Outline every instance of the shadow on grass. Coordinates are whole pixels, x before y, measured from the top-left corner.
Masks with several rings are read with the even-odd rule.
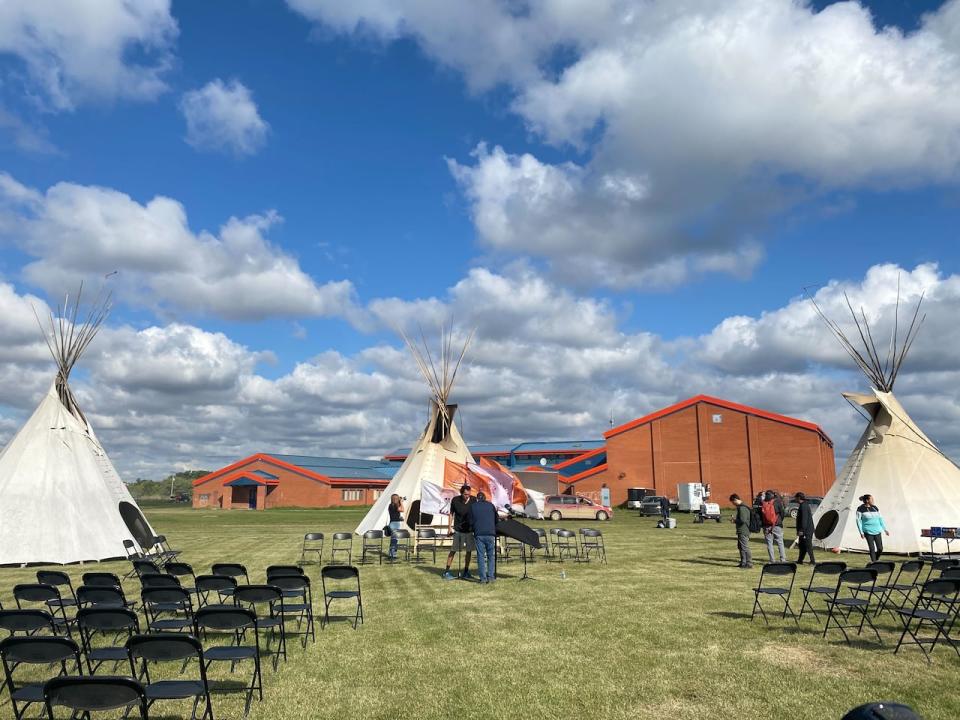
[[[686,558],[679,561],[683,563],[701,565],[709,565],[727,567],[734,569],[738,569],[735,561],[728,558]]]
[[[723,611],[713,611],[708,614],[713,616],[727,618],[727,619],[750,620],[751,616],[750,613],[743,612]]]

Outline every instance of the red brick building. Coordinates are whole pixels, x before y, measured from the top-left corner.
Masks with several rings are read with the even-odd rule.
[[[322,507],[371,505],[387,486],[398,466],[394,464],[369,460],[283,455],[270,455],[259,453],[243,459],[193,481],[193,508],[262,509],[277,507]]]
[[[604,434],[606,445],[554,466],[561,474],[560,483],[573,493],[597,494],[604,485],[610,489],[612,504],[617,505],[626,501],[628,487],[654,488],[658,494],[675,498],[679,483],[700,482],[710,485],[712,499],[724,503],[732,492],[749,499],[762,490],[771,489],[792,493],[799,491],[823,496],[835,479],[833,442],[816,424],[703,395],[699,395],[610,430]]]

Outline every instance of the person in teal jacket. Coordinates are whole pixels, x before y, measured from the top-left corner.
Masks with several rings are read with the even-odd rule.
[[[856,511],[856,521],[861,538],[866,540],[871,559],[871,561],[877,561],[883,551],[882,537],[881,533],[889,535],[880,511],[873,503],[873,497],[867,493],[859,498],[862,503]]]

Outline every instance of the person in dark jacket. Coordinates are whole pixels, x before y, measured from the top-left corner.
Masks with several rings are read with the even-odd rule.
[[[479,578],[480,583],[491,583],[495,580],[496,536],[496,526],[498,519],[497,511],[493,504],[489,502],[483,492],[478,492],[476,501],[469,505],[469,517],[473,532],[476,549]]]
[[[814,530],[813,513],[810,505],[807,501],[804,493],[799,492],[795,494],[794,498],[798,505],[798,514],[796,520],[796,526],[798,537],[799,555],[798,564],[803,564],[805,555],[809,555],[811,565],[815,563],[813,544],[814,536]]]
[[[670,518],[670,503],[669,499],[665,496],[661,496],[660,501],[660,511],[664,526],[668,525],[666,521]]]
[[[774,544],[776,544],[779,551],[780,562],[787,562],[787,557],[783,537],[783,522],[785,514],[785,507],[779,495],[769,490],[764,495],[761,502],[760,511],[764,536],[768,552],[769,562],[775,562]]]
[[[396,535],[396,531],[402,529],[403,525],[402,518],[404,509],[402,499],[398,494],[393,494],[388,507],[390,536],[390,543],[388,556],[392,559],[396,559],[398,544],[398,539]]]
[[[751,512],[750,507],[743,503],[738,494],[732,494],[729,499],[735,509],[735,514],[733,520],[736,529],[738,550],[740,555],[740,562],[738,567],[744,569],[752,567],[752,557],[749,545],[750,527],[750,518]]]

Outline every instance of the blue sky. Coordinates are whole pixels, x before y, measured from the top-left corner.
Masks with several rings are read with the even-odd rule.
[[[35,402],[47,370],[19,316],[33,299],[50,302],[80,278],[97,285],[112,270],[117,302],[109,332],[79,379],[128,473],[156,473],[274,445],[293,452],[375,454],[404,442],[420,421],[414,377],[392,328],[449,317],[480,328],[475,365],[465,378],[464,394],[476,402],[475,441],[598,436],[611,412],[624,418],[706,390],[823,422],[846,446],[857,429],[836,401],[840,353],[798,361],[792,350],[762,334],[764,316],[806,315],[797,299],[804,287],[848,288],[877,306],[878,323],[889,321],[890,289],[904,273],[932,295],[948,318],[957,264],[960,146],[960,2],[799,3],[740,0],[720,9],[696,3],[589,2],[569,17],[551,0],[512,13],[496,0],[467,5],[371,1],[346,5],[321,0],[128,3],[109,0],[89,28],[80,8],[50,12],[16,1],[0,19],[0,169],[8,180],[0,206],[0,281],[9,288],[8,346],[4,376],[23,380],[0,398],[0,433],[11,434]],[[153,345],[159,375],[183,374],[181,386],[120,367],[118,358],[137,357],[137,342]],[[224,261],[239,250],[221,230],[233,217],[253,258],[245,274]],[[150,455],[133,418],[171,427]],[[754,347],[753,359],[738,366],[715,348],[739,342]],[[749,338],[726,336],[736,317],[748,318]],[[723,52],[697,26],[731,35]],[[891,281],[880,298],[870,283],[871,269]],[[960,446],[944,422],[944,443]],[[32,42],[23,38],[24,27],[40,28]],[[177,268],[177,254],[198,265]]]

